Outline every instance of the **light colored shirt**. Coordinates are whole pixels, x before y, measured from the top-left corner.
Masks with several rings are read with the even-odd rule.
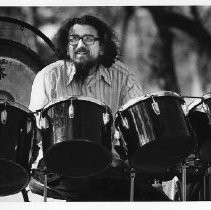
[[[117,112],[120,107],[131,99],[142,96],[143,92],[141,87],[139,83],[136,79],[134,75],[128,70],[124,64],[117,60],[110,68],[105,68],[102,64],[98,69],[94,75],[90,76],[85,80],[84,84],[77,83],[73,78],[75,71],[74,65],[70,62],[60,60],[47,66],[39,72],[36,76],[32,86],[31,99],[29,107],[30,110],[35,111],[45,107],[48,103],[58,98],[71,96],[76,95],[82,95],[88,97],[94,98],[104,103],[111,108],[113,114]]]
[[[34,80],[32,87],[31,98],[29,108],[32,112],[39,110],[43,108],[49,103],[60,98],[65,98],[76,95],[84,96],[93,98],[98,100],[104,103],[109,106],[111,110],[113,115],[117,112],[120,107],[131,99],[142,96],[143,92],[141,87],[139,83],[136,79],[134,75],[126,68],[124,64],[117,60],[110,68],[106,68],[102,65],[98,68],[96,73],[92,76],[88,76],[83,85],[76,82],[73,78],[75,71],[75,66],[70,62],[60,60],[47,66],[39,72],[37,74]],[[37,115],[35,115],[37,123],[37,127],[41,129],[49,126],[48,121],[44,118],[40,118],[39,112]],[[41,137],[37,137],[38,141],[40,147],[42,147]],[[37,160],[40,160],[43,155],[41,149]],[[114,140],[112,145],[117,144]],[[34,168],[38,162],[36,160]],[[113,150],[112,155],[116,154]]]

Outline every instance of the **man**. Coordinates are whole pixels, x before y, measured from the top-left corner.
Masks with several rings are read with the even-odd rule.
[[[29,108],[33,110],[37,110],[41,108],[49,102],[56,98],[74,95],[83,95],[97,99],[108,105],[114,114],[122,104],[133,98],[143,94],[142,90],[135,77],[127,69],[123,64],[115,59],[118,57],[117,38],[111,29],[107,25],[96,18],[89,16],[83,16],[85,17],[66,20],[58,32],[57,39],[58,52],[61,60],[49,65],[37,74],[32,89],[31,100]]]
[[[118,40],[115,34],[110,27],[100,20],[92,16],[82,16],[81,18],[67,19],[59,30],[56,38],[58,51],[60,60],[47,66],[37,74],[32,87],[31,99],[29,108],[33,111],[39,110],[51,101],[60,97],[66,97],[74,95],[81,95],[97,99],[110,107],[114,115],[122,105],[132,99],[143,95],[142,89],[135,77],[118,59]],[[102,180],[93,178],[73,179],[60,177],[49,183],[48,196],[55,198],[73,201],[97,201],[125,200],[129,199],[129,186],[124,180],[111,180],[105,179],[102,183]],[[42,195],[43,191],[43,185],[39,185],[36,179],[32,179],[30,185],[32,192]],[[115,168],[122,168],[122,163],[113,147],[113,159],[112,166]],[[38,128],[45,127],[46,121],[38,119]],[[39,180],[39,174],[33,176]],[[123,189],[124,192],[119,193]]]

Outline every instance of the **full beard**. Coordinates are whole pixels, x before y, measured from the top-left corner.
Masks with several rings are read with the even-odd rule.
[[[98,61],[96,60],[97,61],[81,62],[74,62],[76,70],[76,72],[74,76],[75,81],[77,82],[81,82],[83,85],[84,83],[87,78],[89,74],[90,69],[94,67],[95,66],[97,66]]]

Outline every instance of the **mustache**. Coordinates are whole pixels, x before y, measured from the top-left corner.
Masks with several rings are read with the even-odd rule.
[[[80,48],[76,50],[75,49],[75,53],[82,52],[89,53],[89,50],[85,49],[87,48],[82,47]]]

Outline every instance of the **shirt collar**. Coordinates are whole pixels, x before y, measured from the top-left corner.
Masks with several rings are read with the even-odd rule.
[[[66,70],[67,76],[67,85],[69,85],[73,79],[73,75],[74,76],[76,71],[75,67],[72,62],[65,61]]]

